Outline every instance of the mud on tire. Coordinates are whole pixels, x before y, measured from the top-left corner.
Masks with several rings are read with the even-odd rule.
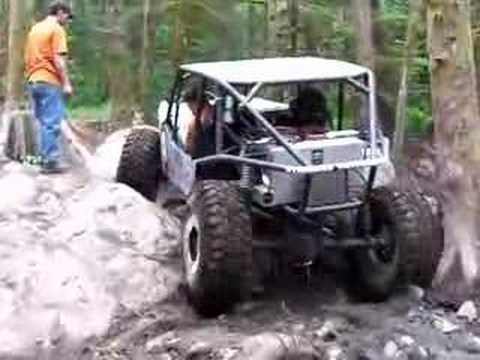
[[[253,264],[252,255],[252,227],[249,209],[237,186],[233,182],[210,180],[197,182],[189,204],[191,210],[185,222],[182,234],[183,261],[189,301],[199,314],[206,316],[214,316],[230,310],[236,303],[246,298],[250,292],[252,268]]]
[[[146,128],[133,128],[127,137],[125,144],[124,144],[116,176],[117,181],[129,186],[151,201],[155,201],[158,191],[158,184],[160,177],[160,166],[161,162],[160,147],[160,136],[155,130]]]
[[[442,210],[439,202],[434,195],[428,194],[419,189],[410,191],[410,196],[417,206],[419,211],[421,224],[421,240],[414,250],[417,251],[414,261],[416,265],[412,265],[411,273],[409,279],[412,283],[428,289],[431,285],[444,249],[444,236],[442,220]]]
[[[353,295],[360,300],[377,301],[383,301],[389,296],[396,286],[409,281],[414,275],[418,268],[418,263],[422,261],[422,226],[419,208],[408,194],[390,186],[373,189],[367,202],[367,206],[359,213],[359,220],[358,235],[378,237],[387,241],[381,247],[370,249],[358,249],[351,252],[350,256],[352,263],[352,287]]]

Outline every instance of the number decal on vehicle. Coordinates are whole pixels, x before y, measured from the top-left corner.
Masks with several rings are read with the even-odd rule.
[[[311,161],[312,165],[316,165],[323,164],[324,157],[324,153],[323,149],[312,150]]]

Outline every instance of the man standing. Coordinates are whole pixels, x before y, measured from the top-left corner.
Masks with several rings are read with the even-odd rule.
[[[57,173],[65,169],[60,165],[60,150],[59,139],[61,122],[65,115],[65,97],[73,95],[73,89],[68,75],[66,57],[68,51],[67,42],[67,36],[64,27],[72,16],[71,8],[67,5],[60,1],[55,1],[48,7],[48,16],[33,26],[28,36],[25,51],[26,76],[31,97],[34,115],[40,126],[40,154],[43,173]]]

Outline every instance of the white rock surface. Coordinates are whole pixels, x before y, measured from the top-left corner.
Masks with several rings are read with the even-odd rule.
[[[87,160],[87,164],[86,165],[92,175],[98,178],[106,180],[113,180],[115,179],[117,167],[119,162],[123,146],[130,129],[124,129],[114,133],[108,137],[101,146],[99,146],[95,152],[94,156]]]
[[[410,336],[404,335],[400,337],[399,342],[403,347],[411,347],[415,345],[415,340]]]
[[[393,341],[388,341],[385,346],[384,349],[384,354],[386,358],[394,358],[397,354],[399,352],[399,348],[397,344]]]
[[[333,341],[338,338],[337,326],[336,325],[333,320],[327,320],[320,329],[316,330],[314,333],[315,336],[322,340],[326,342],[330,342]]]
[[[433,323],[436,328],[445,334],[449,334],[460,330],[459,326],[440,316],[434,315],[434,318]]]
[[[7,213],[13,211],[18,207],[24,205],[33,200],[37,190],[37,184],[33,177],[26,172],[22,165],[15,163],[9,163],[2,168],[4,175],[0,175],[0,189],[2,189],[0,199],[0,212]]]
[[[422,300],[425,296],[425,290],[422,288],[414,285],[410,285],[409,287],[408,285],[408,292],[410,296],[412,296],[413,299],[418,301]]]
[[[208,358],[213,349],[211,344],[204,342],[198,342],[194,344],[193,344],[188,351],[186,358],[187,360],[204,359]]]
[[[34,350],[34,344],[50,344],[60,333],[71,341],[81,341],[86,338],[102,334],[108,329],[115,311],[120,306],[135,310],[164,299],[176,291],[180,278],[180,273],[171,257],[178,252],[178,222],[126,186],[96,179],[80,185],[82,172],[58,176],[41,176],[24,168],[9,164],[0,169],[0,187],[3,191],[0,201],[0,359],[3,354],[15,355],[24,354],[27,349]]]
[[[347,356],[343,350],[342,349],[342,348],[337,345],[331,345],[333,346],[329,346],[325,352],[325,354],[324,358],[327,360],[347,360]]]
[[[180,341],[180,337],[179,339],[173,330],[168,332],[164,333],[148,341],[145,346],[147,352],[155,352],[164,350],[164,348]]]
[[[474,321],[478,318],[478,314],[477,309],[473,301],[467,301],[462,304],[457,312],[457,316],[460,318],[463,318],[470,322]]]
[[[310,345],[305,343],[301,337],[287,335],[279,333],[272,333],[269,332],[246,338],[241,345],[241,351],[232,359],[239,360],[279,360],[287,358],[310,359],[318,358],[317,355]]]

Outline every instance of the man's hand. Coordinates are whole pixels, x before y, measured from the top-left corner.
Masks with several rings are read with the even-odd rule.
[[[71,84],[72,83],[68,83],[63,86],[63,91],[66,96],[70,97],[72,96],[74,91],[73,92],[73,88]]]
[[[66,96],[72,96],[73,94],[73,88],[69,78],[66,59],[64,55],[56,55],[54,59],[56,68],[57,68],[60,78],[63,84],[63,91]]]

